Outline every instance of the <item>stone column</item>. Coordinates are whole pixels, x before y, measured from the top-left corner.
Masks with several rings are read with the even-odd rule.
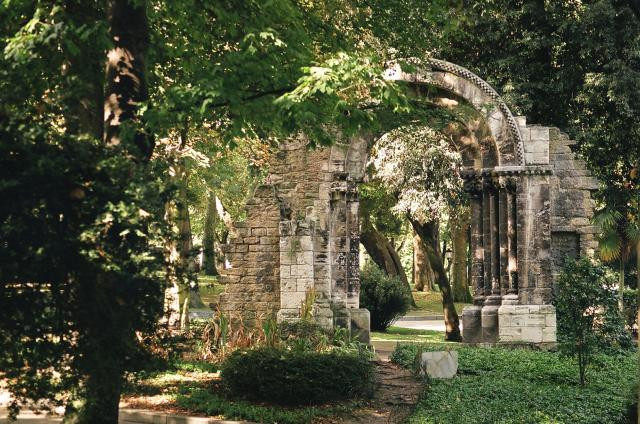
[[[472,255],[472,259],[471,280],[473,289],[474,305],[481,305],[484,301],[484,287],[485,283],[484,276],[484,256],[483,233],[483,213],[482,196],[483,198],[482,186],[476,180],[474,183],[473,191],[470,191],[471,215],[471,227],[470,248]]]
[[[495,297],[500,295],[500,261],[501,257],[500,253],[501,247],[499,229],[499,191],[498,182],[496,179],[490,193],[490,223],[491,245],[491,296]]]
[[[359,199],[357,191],[357,185],[352,182],[348,182],[346,197],[347,243],[347,296],[346,300],[348,308],[359,308],[359,292],[360,288],[359,269]]]
[[[508,178],[506,182],[507,202],[507,227],[508,249],[508,271],[509,283],[507,292],[507,296],[503,297],[503,304],[506,299],[513,304],[517,304],[518,284],[518,269],[517,246],[517,209],[516,200],[517,180],[514,178]]]
[[[472,176],[465,181],[465,189],[470,196],[471,216],[471,226],[470,249],[472,256],[471,281],[473,289],[473,305],[464,308],[461,315],[462,319],[463,333],[463,338],[465,343],[482,343],[481,314],[482,306],[484,302],[484,286],[483,263],[484,259],[483,232],[483,213],[482,202],[483,198],[482,183],[481,179],[476,176]]]
[[[360,287],[359,270],[359,201],[356,183],[349,180],[345,174],[338,174],[339,180],[334,182],[331,189],[330,216],[331,225],[330,236],[330,248],[332,259],[331,271],[332,289],[331,300],[332,304],[334,325],[348,330],[350,335],[365,343],[369,343],[370,325],[370,314],[366,309],[359,309],[359,291]]]
[[[485,249],[484,251],[485,257],[485,292],[488,296],[485,300],[481,313],[482,338],[484,343],[495,343],[498,339],[498,310],[501,302],[500,289],[500,262],[498,220],[498,195],[495,184],[490,176],[485,179],[485,194],[484,198],[486,201],[483,223],[489,226],[484,232]],[[489,273],[486,269],[489,264]],[[487,262],[487,256],[491,257]]]
[[[500,293],[502,296],[506,295],[510,287],[509,280],[509,256],[508,233],[508,221],[509,201],[507,192],[506,181],[502,176],[499,183],[498,206],[499,251],[500,273]]]
[[[330,212],[330,237],[329,246],[331,261],[331,302],[340,308],[346,308],[347,294],[347,261],[348,263],[347,253],[348,246],[347,237],[346,198],[346,181],[335,181],[332,185],[331,189]]]
[[[489,180],[485,177],[483,178],[482,205],[482,220],[483,272],[483,295],[486,297],[491,295],[492,267],[492,251],[491,222],[491,194],[492,188]]]

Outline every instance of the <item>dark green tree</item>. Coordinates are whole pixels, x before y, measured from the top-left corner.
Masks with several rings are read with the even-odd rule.
[[[0,167],[0,194],[5,200],[0,208],[0,253],[0,366],[16,399],[11,413],[24,398],[48,398],[66,405],[65,422],[116,423],[123,374],[139,365],[144,356],[140,336],[153,330],[162,307],[162,210],[166,195],[160,178],[161,162],[150,160],[154,142],[145,132],[136,112],[146,98],[146,59],[148,28],[144,5],[114,0],[107,2],[72,2],[45,4],[17,2],[0,10],[3,55],[0,59],[0,144],[2,163]]]

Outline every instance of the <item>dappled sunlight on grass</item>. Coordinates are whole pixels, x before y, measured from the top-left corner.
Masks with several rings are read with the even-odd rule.
[[[169,369],[160,371],[144,372],[129,376],[122,399],[121,406],[127,407],[152,409],[173,410],[177,408],[176,399],[180,390],[185,387],[199,388],[209,386],[219,380],[220,376],[214,365],[195,362],[178,361]]]
[[[442,297],[440,292],[425,292],[413,291],[412,294],[417,306],[417,309],[412,309],[406,314],[415,316],[420,315],[440,315],[443,313],[442,302]],[[464,307],[471,304],[466,303],[455,303],[455,309],[459,315]]]
[[[373,342],[380,341],[414,342],[427,343],[454,343],[452,342],[445,342],[444,337],[445,333],[440,331],[432,330],[415,329],[390,326],[386,332],[371,332],[371,339]]]
[[[201,298],[204,304],[208,306],[211,303],[217,303],[219,294],[221,294],[226,287],[218,282],[218,277],[200,274],[198,276],[199,289]]]

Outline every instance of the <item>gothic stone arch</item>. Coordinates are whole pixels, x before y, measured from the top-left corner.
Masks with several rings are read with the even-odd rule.
[[[404,73],[397,64],[388,67],[386,78],[405,82],[415,87],[435,86],[467,101],[483,116],[491,133],[492,147],[475,151],[465,163],[465,187],[471,195],[472,221],[472,281],[475,303],[462,312],[463,336],[467,343],[506,343],[551,344],[556,342],[556,316],[552,302],[554,278],[567,255],[591,254],[595,248],[594,229],[590,224],[593,207],[590,192],[598,185],[569,147],[574,143],[557,129],[526,124],[525,117],[514,117],[493,87],[466,69],[447,62],[429,59],[411,73]],[[296,319],[305,294],[312,288],[316,290],[315,317],[324,326],[342,325],[368,339],[368,311],[359,308],[359,233],[357,184],[362,181],[370,135],[364,134],[323,149],[308,150],[304,136],[285,142],[273,163],[267,183],[257,189],[253,199],[247,206],[247,221],[237,224],[228,251],[232,267],[225,278],[228,284],[221,301],[223,309],[244,314],[248,321],[261,314],[276,313],[280,319]]]

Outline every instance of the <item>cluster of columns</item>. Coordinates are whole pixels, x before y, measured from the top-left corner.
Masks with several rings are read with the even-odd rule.
[[[358,308],[360,284],[359,271],[359,199],[356,182],[347,180],[347,173],[334,173],[335,182],[331,185],[330,212],[331,223],[330,228],[330,248],[332,256],[331,278],[332,276],[331,299],[335,304],[343,304],[348,308]]]
[[[516,200],[517,178],[508,176],[484,175],[474,173],[465,176],[465,188],[470,197],[471,215],[471,236],[470,240],[472,256],[471,280],[474,294],[474,307],[463,314],[464,337],[469,342],[496,343],[498,336],[498,309],[501,304],[517,304],[518,297],[517,218]]]

